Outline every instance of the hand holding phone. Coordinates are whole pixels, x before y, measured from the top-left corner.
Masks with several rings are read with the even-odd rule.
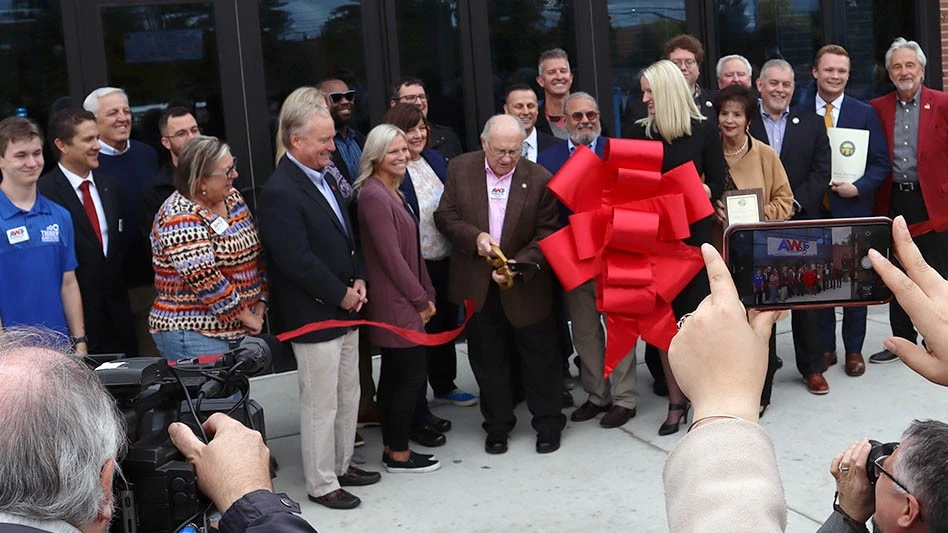
[[[892,294],[870,262],[868,252],[871,247],[887,257],[892,244],[891,220],[884,217],[792,221],[729,226],[725,234],[725,258],[742,302],[747,308],[768,309],[806,309],[881,304],[891,299]]]

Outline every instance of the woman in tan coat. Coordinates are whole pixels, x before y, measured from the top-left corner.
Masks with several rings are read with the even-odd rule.
[[[765,221],[781,221],[789,219],[793,212],[793,196],[786,173],[778,155],[771,147],[752,138],[748,131],[751,118],[756,114],[757,101],[751,89],[736,85],[731,85],[721,90],[715,97],[714,105],[718,115],[718,122],[725,157],[729,170],[729,177],[724,190],[763,189],[763,208]],[[715,200],[716,221],[716,247],[721,250],[719,237],[723,234],[724,206],[722,200]]]

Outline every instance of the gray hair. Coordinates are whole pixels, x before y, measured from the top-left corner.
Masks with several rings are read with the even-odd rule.
[[[793,69],[791,65],[786,61],[782,59],[777,58],[766,61],[761,68],[760,73],[760,78],[764,78],[767,71],[772,68],[781,68],[790,71],[793,75]]]
[[[719,79],[722,75],[723,65],[730,60],[740,60],[744,65],[748,71],[748,75],[752,75],[753,71],[752,67],[748,59],[743,56],[737,54],[733,54],[722,57],[718,60],[716,67],[716,74]]]
[[[175,170],[174,181],[176,189],[179,193],[192,200],[197,198],[197,191],[201,181],[219,165],[221,160],[231,152],[228,145],[216,137],[210,136],[197,136],[188,141],[182,149],[179,157],[178,164]]]
[[[285,154],[287,145],[283,141],[285,127],[282,120],[284,109],[296,103],[302,103],[320,107],[328,108],[327,95],[322,91],[314,87],[304,86],[296,89],[288,95],[281,106],[280,115],[278,122],[276,138],[276,151],[275,164],[278,165],[280,161]]]
[[[919,63],[924,71],[927,63],[927,58],[925,54],[918,43],[914,40],[910,41],[900,37],[894,40],[885,54],[885,65],[887,72],[891,67],[891,59],[894,52],[900,49],[909,49],[915,52]]]
[[[492,129],[498,121],[501,121],[511,119],[518,125],[523,139],[527,137],[526,131],[519,119],[509,115],[503,114],[498,114],[489,118],[486,123],[480,136],[480,139],[484,141],[488,141]]]
[[[403,130],[394,125],[385,123],[377,126],[372,129],[366,138],[359,164],[359,174],[353,185],[354,188],[359,189],[370,176],[374,175],[378,162],[382,160],[395,138],[399,136],[405,139],[407,144],[407,138]]]
[[[543,75],[543,69],[542,67],[544,62],[551,59],[561,59],[565,60],[567,64],[567,68],[571,71],[571,68],[569,63],[568,54],[562,48],[553,48],[545,51],[539,56],[538,63],[538,74]]]
[[[281,109],[278,123],[282,126],[282,132],[280,141],[288,151],[291,144],[291,138],[293,134],[302,135],[307,131],[314,116],[323,115],[327,117],[331,117],[328,107],[319,105],[310,100],[303,99],[291,102],[285,102]],[[311,93],[314,98],[316,93]]]
[[[592,95],[586,92],[581,91],[577,91],[569,94],[564,100],[563,108],[563,112],[565,115],[568,104],[571,100],[578,99],[587,99],[593,102],[595,106],[597,111],[599,110],[598,102]]]
[[[49,331],[32,328],[6,328],[0,335],[0,426],[5,430],[0,444],[0,512],[44,520],[61,520],[77,527],[94,522],[99,514],[113,505],[100,483],[102,470],[109,461],[114,461],[117,473],[119,459],[124,453],[126,442],[124,422],[112,399],[93,371],[80,360],[64,354],[62,336]]]
[[[99,99],[103,97],[116,92],[122,94],[127,104],[128,100],[127,94],[122,88],[108,87],[104,87],[93,90],[86,98],[83,103],[83,108],[86,110],[91,112],[96,115],[98,114],[99,103]]]
[[[903,434],[899,453],[895,458],[892,469],[893,475],[906,485],[920,502],[927,524],[927,530],[932,532],[948,530],[948,484],[943,483],[948,471],[948,424],[939,421],[929,420],[921,421],[915,420]]]

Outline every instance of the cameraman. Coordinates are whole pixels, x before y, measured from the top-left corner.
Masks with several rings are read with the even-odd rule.
[[[887,451],[873,457],[874,478],[878,478],[873,485],[867,472],[872,447],[867,439],[861,440],[833,458],[830,471],[836,480],[838,504],[834,504],[834,511],[817,533],[867,533],[866,522],[871,516],[876,530],[883,533],[898,532],[942,532],[948,528],[948,484],[943,482],[948,472],[948,424],[930,420],[913,422],[903,434],[901,443],[888,446],[898,446],[890,455]]]
[[[0,427],[4,428],[0,448],[0,533],[29,531],[80,532],[106,532],[113,513],[113,478],[126,445],[124,424],[114,402],[93,371],[79,360],[65,355],[42,331],[11,328],[0,333]],[[173,441],[195,467],[199,487],[224,514],[220,522],[220,531],[315,531],[302,518],[294,515],[300,507],[286,496],[273,494],[268,467],[269,452],[258,433],[223,415],[214,414],[204,425],[206,432],[214,436],[210,444],[202,444],[186,426],[176,423],[168,429]]]

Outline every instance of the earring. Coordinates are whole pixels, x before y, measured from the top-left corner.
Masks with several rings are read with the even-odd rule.
[[[206,196],[206,190],[203,190],[202,188],[201,194],[204,196]]]

